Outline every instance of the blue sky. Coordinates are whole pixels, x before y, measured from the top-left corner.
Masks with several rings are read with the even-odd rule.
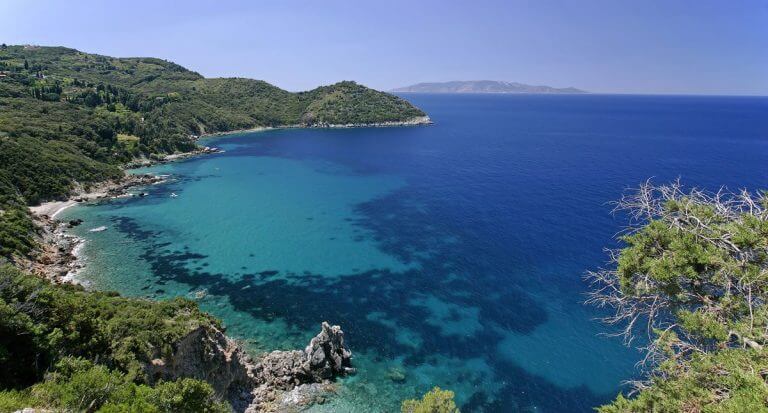
[[[384,90],[424,81],[491,79],[564,87],[572,86],[596,92],[615,93],[768,94],[768,1],[584,0],[562,1],[429,1],[425,0],[349,1],[188,1],[90,1],[0,0],[0,42],[19,44],[65,45],[86,51],[116,56],[154,56],[174,61],[207,76],[237,76],[263,79],[289,90],[303,90],[345,79],[353,80]]]

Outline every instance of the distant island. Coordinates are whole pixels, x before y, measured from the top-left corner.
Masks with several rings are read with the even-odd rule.
[[[530,93],[553,94],[572,94],[589,93],[585,91],[571,87],[563,88],[558,88],[542,85],[530,85],[514,82],[486,80],[479,80],[475,81],[458,81],[418,83],[410,86],[402,87],[391,90],[391,92],[437,93]]]

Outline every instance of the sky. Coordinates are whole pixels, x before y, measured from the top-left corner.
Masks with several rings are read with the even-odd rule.
[[[721,94],[768,95],[768,0],[628,0],[434,1],[430,0],[342,1],[276,1],[96,1],[0,0],[0,43],[17,44],[59,45],[117,57],[148,56],[171,60],[208,77],[234,76],[262,79],[288,90],[305,90],[342,80],[352,80],[382,90],[428,81],[471,80],[501,80],[558,87],[571,86],[598,93]]]

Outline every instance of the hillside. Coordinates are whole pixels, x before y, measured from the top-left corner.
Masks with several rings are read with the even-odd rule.
[[[425,113],[401,98],[346,81],[304,92],[292,93],[258,80],[238,78],[208,79],[177,64],[156,58],[118,58],[86,53],[62,47],[14,46],[1,45],[0,50],[0,256],[28,251],[31,241],[25,237],[31,227],[25,205],[65,197],[78,185],[86,187],[97,182],[122,176],[120,165],[136,158],[196,149],[195,137],[203,134],[266,126],[296,126],[319,127],[337,124],[369,124],[425,121]]]
[[[391,91],[397,92],[438,93],[531,93],[554,94],[563,94],[586,93],[585,91],[571,87],[565,88],[554,88],[549,86],[537,85],[530,85],[513,82],[485,80],[477,81],[458,81],[442,82],[420,83],[405,87],[397,88]]]

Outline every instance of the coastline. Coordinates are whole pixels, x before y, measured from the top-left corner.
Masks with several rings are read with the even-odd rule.
[[[174,350],[170,355],[154,359],[143,367],[153,376],[167,381],[182,378],[194,378],[208,382],[221,397],[229,402],[236,413],[267,413],[302,410],[310,405],[324,403],[338,391],[338,385],[333,381],[337,377],[354,374],[355,370],[351,364],[352,353],[344,343],[344,334],[340,327],[323,321],[320,333],[311,340],[304,350],[276,350],[259,354],[249,354],[242,344],[228,336],[223,329],[199,327],[174,344]],[[71,206],[138,195],[129,193],[130,189],[166,182],[167,177],[148,174],[126,174],[120,178],[100,183],[87,188],[77,187],[67,199],[46,202],[30,208],[39,238],[39,249],[32,257],[15,262],[17,266],[28,272],[57,284],[71,284],[89,288],[88,281],[77,277],[79,271],[85,266],[81,252],[86,240],[71,234],[67,230],[82,224],[82,220],[63,220],[56,217]],[[217,149],[205,147],[194,151],[167,156],[155,164],[185,159],[194,156],[221,152]]]
[[[262,132],[265,131],[285,129],[299,129],[303,128],[314,129],[328,129],[351,128],[378,127],[398,127],[421,126],[432,125],[434,123],[429,116],[421,116],[402,121],[391,121],[367,123],[355,123],[339,124],[321,123],[306,125],[308,124],[299,124],[272,126],[258,126],[253,128],[237,129],[228,131],[205,133],[198,136],[194,136],[195,139],[201,139],[240,133]]]
[[[338,124],[320,123],[307,126],[300,126],[298,127],[319,128],[327,128],[331,129],[338,128],[353,128],[376,127],[398,127],[421,126],[432,125],[434,123],[429,116],[419,116],[403,121],[391,121],[368,123],[358,123]]]
[[[17,265],[34,274],[58,284],[66,283],[77,284],[83,284],[76,277],[77,273],[83,266],[80,253],[85,241],[81,238],[68,233],[67,229],[80,225],[82,221],[76,220],[65,222],[56,218],[61,212],[75,205],[91,202],[96,202],[107,199],[114,199],[128,196],[128,189],[164,182],[164,178],[147,174],[126,174],[122,178],[100,183],[88,189],[78,187],[68,199],[64,200],[46,202],[29,208],[38,231],[40,248],[34,257],[17,260]]]
[[[127,174],[116,180],[101,182],[88,188],[77,187],[67,199],[44,202],[39,205],[28,207],[38,230],[40,248],[35,256],[18,260],[16,265],[30,272],[59,284],[63,283],[82,284],[75,276],[84,265],[79,253],[86,240],[70,234],[66,230],[80,224],[76,221],[66,222],[58,220],[57,216],[67,209],[79,204],[129,196],[128,190],[135,187],[151,185],[163,182],[166,178],[147,174]],[[285,129],[315,128],[320,129],[334,129],[376,127],[407,127],[432,125],[433,121],[427,115],[400,121],[358,124],[328,124],[269,126],[262,126],[253,128],[201,134],[200,136],[193,135],[189,137],[195,141],[202,139],[233,134]],[[130,162],[123,166],[123,171],[183,160],[197,156],[224,152],[216,147],[201,146],[192,151],[170,154],[158,159],[141,159]]]

